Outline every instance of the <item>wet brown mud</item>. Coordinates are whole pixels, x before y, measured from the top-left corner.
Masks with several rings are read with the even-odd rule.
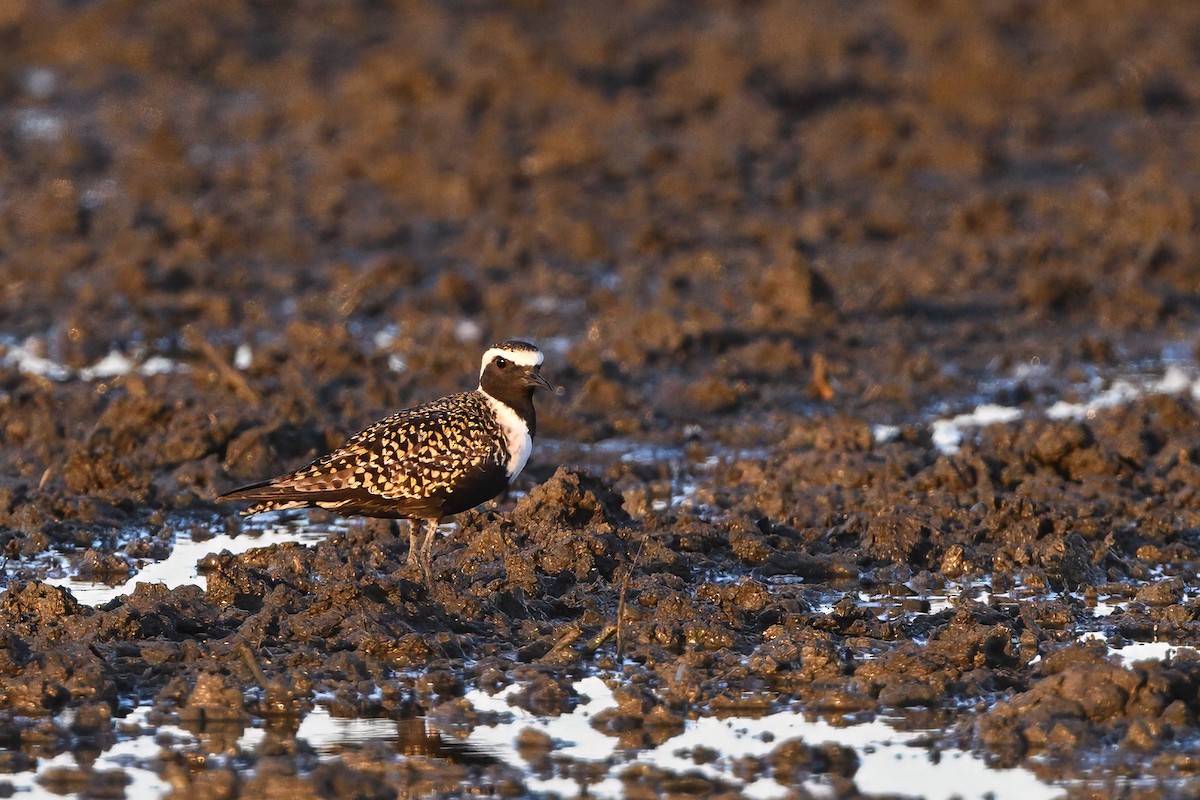
[[[1200,438],[1195,391],[1148,393],[1071,417],[1044,413],[1056,401],[1085,402],[1111,378],[1195,358],[1200,289],[1196,258],[1200,8],[1190,3],[692,3],[346,4],[333,9],[220,3],[13,3],[0,20],[0,484],[5,591],[0,596],[0,772],[17,774],[60,752],[98,753],[112,746],[131,707],[150,707],[146,725],[181,724],[203,743],[165,747],[154,768],[179,797],[421,796],[484,785],[508,796],[528,791],[525,769],[455,747],[486,718],[464,695],[519,684],[515,707],[551,717],[578,707],[577,679],[599,672],[611,677],[617,703],[593,724],[628,748],[656,746],[699,715],[757,714],[792,706],[835,721],[897,716],[933,730],[931,741],[1064,783],[1067,796],[1187,797],[1196,794],[1200,661],[1190,652],[1127,666],[1085,631],[1119,642],[1200,643],[1195,576],[1200,565]],[[176,536],[256,530],[211,500],[222,491],[302,463],[389,410],[469,387],[483,346],[513,334],[539,341],[560,395],[539,399],[539,441],[513,496],[460,516],[435,550],[432,593],[405,572],[406,539],[384,522],[357,522],[321,541],[205,558],[206,588],[146,586],[93,609],[44,581],[60,555],[77,575],[117,582],[170,552]],[[814,775],[837,797],[860,797],[854,749],[793,739],[721,778],[636,764],[621,779],[629,794],[733,794],[758,774],[803,794]],[[319,705],[339,717],[430,719],[441,733],[410,731],[411,757],[383,759],[375,744],[330,760],[311,751],[295,729]],[[965,432],[960,448],[939,448],[932,423],[983,402],[1020,408],[1021,420]],[[120,776],[56,766],[45,787],[119,797]],[[532,730],[518,744],[536,770],[552,774],[554,745]],[[248,727],[266,731],[254,750],[236,744]],[[101,369],[112,352],[130,358],[129,369]]]

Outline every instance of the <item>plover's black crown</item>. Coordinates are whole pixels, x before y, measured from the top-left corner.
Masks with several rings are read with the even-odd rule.
[[[528,342],[508,340],[489,348],[482,359],[479,388],[409,408],[385,418],[348,439],[341,447],[297,471],[221,495],[220,500],[256,500],[243,514],[310,506],[325,508],[341,514],[436,521],[471,508],[500,494],[524,467],[531,450],[536,421],[532,397],[535,388],[551,388],[540,372],[544,354]]]

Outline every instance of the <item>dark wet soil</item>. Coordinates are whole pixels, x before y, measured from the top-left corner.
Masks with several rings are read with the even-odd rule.
[[[574,707],[573,680],[598,669],[621,675],[617,707],[595,723],[630,746],[661,741],[692,715],[800,705],[824,716],[930,713],[943,741],[1069,784],[1071,796],[1192,797],[1200,784],[1200,659],[1122,665],[1078,633],[1095,629],[1129,641],[1200,642],[1194,579],[1200,564],[1200,426],[1191,396],[1147,396],[1074,422],[1046,418],[1038,409],[1175,347],[1192,358],[1199,312],[1200,6],[1194,3],[1034,3],[1016,2],[422,4],[10,3],[0,10],[0,538],[7,555],[0,606],[0,772],[17,772],[58,751],[100,751],[133,704],[207,735],[266,719],[266,743],[239,762],[194,752],[164,755],[163,776],[182,797],[427,795],[473,785],[521,795],[524,773],[500,762],[432,758],[379,769],[368,752],[322,763],[290,734],[319,694],[342,716],[428,717],[450,728],[478,723],[464,691],[520,683],[517,706],[551,716]],[[407,537],[368,521],[313,546],[287,545],[207,560],[208,588],[146,586],[95,610],[42,581],[46,552],[64,553],[82,575],[124,581],[136,559],[163,557],[177,531],[242,525],[212,498],[235,485],[297,466],[394,408],[469,387],[483,347],[516,334],[540,342],[559,395],[539,400],[539,442],[513,496],[464,515],[436,549],[432,594],[403,571]],[[838,796],[857,797],[853,751],[791,741],[760,766],[788,786],[822,774]],[[1023,407],[1025,420],[985,429],[950,456],[933,446],[929,420],[986,400]],[[625,774],[629,792],[713,795],[738,788],[641,766]],[[167,357],[177,370],[107,376],[85,372],[114,349],[140,362]],[[118,777],[57,769],[50,788],[120,797]],[[921,598],[953,582],[990,582],[990,592],[936,612]],[[17,368],[18,348],[59,362],[73,374],[46,378]],[[1098,596],[1129,602],[1101,623],[1090,610]],[[897,614],[862,605],[860,594],[893,597]],[[901,432],[882,444],[871,426],[887,423]]]

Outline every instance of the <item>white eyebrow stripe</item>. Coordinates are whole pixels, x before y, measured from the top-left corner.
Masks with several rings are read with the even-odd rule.
[[[486,351],[482,360],[481,375],[488,364],[496,357],[502,357],[517,365],[526,366],[538,366],[544,362],[544,354],[539,350],[512,350],[494,347]]]

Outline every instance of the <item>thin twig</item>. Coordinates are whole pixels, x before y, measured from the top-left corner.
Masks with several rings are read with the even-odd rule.
[[[577,624],[572,624],[561,634],[552,648],[541,660],[545,661],[556,656],[570,647],[582,634],[582,628]]]
[[[586,650],[589,654],[594,652],[617,631],[617,624],[613,623],[606,626],[586,644]]]
[[[626,593],[632,575],[639,565],[642,552],[649,532],[643,527],[642,534],[634,559],[623,577],[620,590],[617,610],[616,631],[616,653],[618,661],[622,658],[623,628],[624,611],[626,603]]]
[[[240,399],[256,405],[260,402],[259,395],[250,385],[242,374],[225,361],[210,343],[196,330],[189,328],[185,334],[185,340],[189,346],[198,351],[219,375],[221,379],[231,386]]]
[[[236,649],[248,667],[259,686],[265,691],[267,690],[267,678],[259,665],[253,652],[246,642],[243,641],[238,644]]]

